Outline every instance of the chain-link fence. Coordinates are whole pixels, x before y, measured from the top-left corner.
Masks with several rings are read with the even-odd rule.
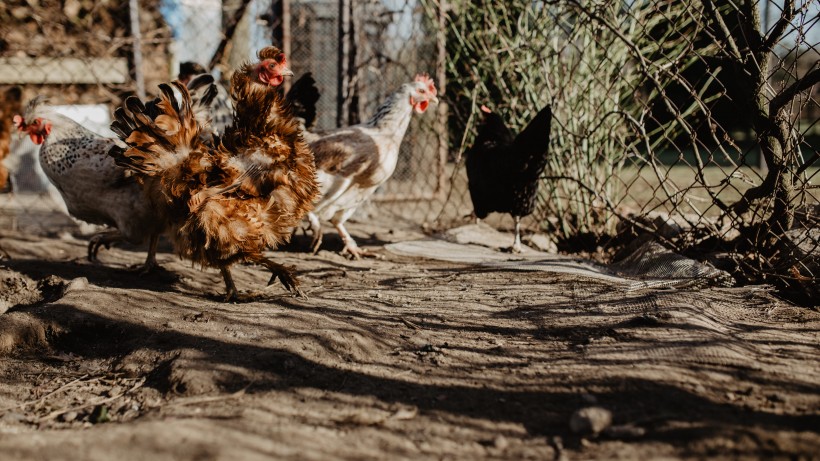
[[[472,209],[460,155],[472,142],[482,103],[504,116],[513,131],[521,129],[543,105],[552,104],[554,114],[547,171],[541,182],[537,211],[525,221],[531,229],[554,235],[564,249],[624,248],[649,238],[732,271],[739,281],[773,282],[811,299],[818,284],[818,173],[820,142],[819,2],[755,0],[728,3],[709,0],[664,1],[550,0],[364,0],[135,0],[109,3],[80,0],[11,0],[0,6],[0,90],[4,93],[0,139],[8,134],[11,114],[15,112],[14,86],[22,89],[22,102],[40,93],[105,132],[111,110],[129,93],[154,93],[157,84],[175,77],[180,62],[195,60],[226,81],[232,69],[268,43],[282,44],[297,77],[311,71],[320,89],[317,131],[367,120],[386,95],[421,71],[433,76],[446,103],[415,118],[405,137],[397,170],[362,213],[415,226],[447,227],[462,222]],[[22,139],[6,163],[16,184],[12,195],[0,195],[0,228],[18,227],[42,233],[53,232],[54,193],[36,172],[35,146]],[[503,227],[512,223],[504,216],[496,221]]]
[[[806,300],[816,299],[818,282],[818,155],[820,135],[818,99],[820,26],[818,2],[770,1],[713,2],[709,0],[620,2],[567,0],[494,2],[485,0],[449,1],[447,36],[451,132],[472,132],[479,117],[477,107],[484,102],[504,115],[513,129],[521,129],[541,106],[552,104],[554,115],[549,161],[532,224],[558,237],[570,248],[605,246],[619,249],[644,240],[644,235],[732,271],[738,280],[773,282],[803,295]],[[464,148],[453,138],[455,149]]]

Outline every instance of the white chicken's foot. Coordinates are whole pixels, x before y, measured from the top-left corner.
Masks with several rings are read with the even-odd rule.
[[[313,239],[311,245],[311,250],[314,255],[316,255],[320,249],[323,237],[323,234],[320,219],[314,214],[308,211],[307,216],[310,224],[310,228],[313,235]]]
[[[90,262],[97,262],[97,254],[100,247],[104,245],[109,250],[111,243],[122,241],[125,239],[118,229],[111,229],[99,232],[95,234],[90,238],[88,246],[88,253],[87,257]]]
[[[349,254],[354,260],[361,260],[363,256],[367,256],[367,252],[360,248],[344,226],[343,222],[334,223],[334,224],[345,245],[340,254]]]

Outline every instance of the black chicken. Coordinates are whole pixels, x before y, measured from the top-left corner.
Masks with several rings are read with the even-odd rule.
[[[478,134],[474,143],[466,152],[466,167],[470,194],[476,218],[483,219],[491,212],[511,213],[515,221],[515,240],[511,251],[517,253],[521,252],[520,223],[521,217],[529,215],[533,210],[538,188],[538,180],[545,168],[547,160],[552,113],[550,105],[543,108],[519,135],[514,137],[499,115],[482,106],[484,118],[478,129]]]

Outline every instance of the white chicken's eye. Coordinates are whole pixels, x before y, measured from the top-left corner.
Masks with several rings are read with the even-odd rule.
[[[420,89],[417,91],[421,94],[423,94],[427,91],[424,89]]]

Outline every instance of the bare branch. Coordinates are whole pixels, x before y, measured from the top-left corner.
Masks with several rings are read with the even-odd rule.
[[[737,60],[742,60],[742,56],[728,28],[719,12],[715,7],[712,0],[704,0],[703,3],[712,20],[716,23],[721,34],[721,38],[729,47],[732,53],[732,57]]]
[[[765,51],[771,51],[775,44],[781,39],[783,34],[788,26],[794,18],[797,12],[794,8],[794,0],[787,0],[784,5],[782,11],[781,16],[764,40],[761,48]],[[807,4],[811,2],[806,2]]]
[[[774,114],[794,99],[799,94],[804,91],[809,89],[818,83],[820,83],[820,68],[815,67],[815,68],[796,81],[787,88],[772,99],[769,104],[769,113]]]

